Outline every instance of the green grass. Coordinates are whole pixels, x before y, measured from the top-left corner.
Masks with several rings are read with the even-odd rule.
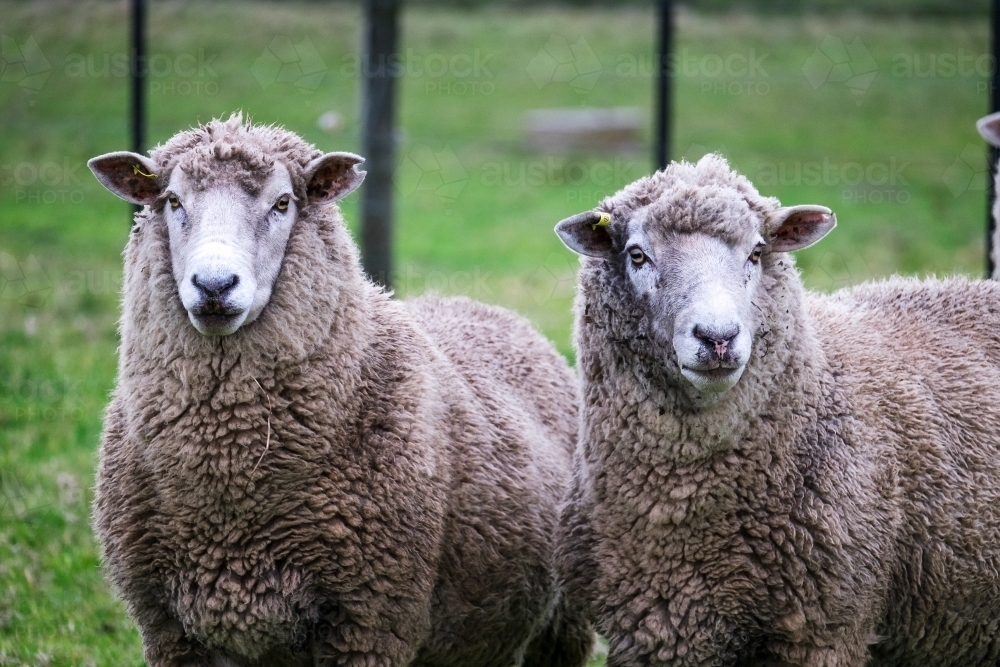
[[[91,155],[127,148],[127,79],[116,75],[115,59],[128,50],[123,3],[1,3],[5,60],[12,61],[10,43],[28,52],[30,80],[8,68],[0,82],[0,594],[0,665],[140,665],[139,636],[102,580],[88,520],[101,413],[114,379],[120,255],[128,234],[129,207],[98,187],[83,164]],[[798,255],[807,285],[826,290],[893,273],[983,273],[984,162],[973,122],[988,109],[984,67],[948,68],[949,58],[983,55],[988,47],[985,21],[679,14],[675,157],[697,158],[707,150],[721,150],[765,192],[787,203],[820,203],[837,210],[840,226],[829,238]],[[570,357],[570,317],[575,261],[551,232],[555,221],[586,208],[649,170],[648,153],[541,156],[523,149],[522,113],[534,107],[649,106],[652,98],[652,12],[647,9],[512,9],[508,7],[470,11],[421,8],[406,12],[402,37],[409,64],[402,86],[397,245],[399,294],[406,296],[432,289],[504,304],[526,314]],[[283,123],[327,150],[357,150],[359,13],[355,5],[239,4],[155,2],[150,13],[151,52],[156,58],[149,99],[151,140],[160,141],[195,122],[242,109],[258,121]],[[268,69],[264,51],[285,49],[282,35],[308,59],[314,51],[322,78],[288,82]],[[850,86],[827,77],[820,45],[829,53],[855,41],[855,75],[875,68],[875,79]],[[555,53],[574,46],[580,70],[597,74],[570,82],[546,69],[544,49]],[[334,133],[318,129],[317,117],[334,110],[344,122]],[[343,206],[352,226],[356,219],[355,196]],[[29,56],[34,43],[44,58]]]

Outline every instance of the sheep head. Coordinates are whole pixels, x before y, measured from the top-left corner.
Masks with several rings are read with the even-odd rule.
[[[612,292],[603,295],[604,301],[625,314],[618,319],[634,323],[632,331],[617,331],[635,347],[643,347],[660,362],[672,384],[683,387],[697,403],[714,402],[738,383],[751,358],[754,343],[770,324],[764,320],[766,293],[783,253],[814,244],[836,225],[836,217],[823,206],[779,207],[777,200],[760,196],[747,179],[731,171],[723,158],[711,154],[695,165],[683,162],[635,183],[603,202],[600,208],[563,220],[555,231],[571,250],[590,258],[591,285]]]
[[[104,186],[124,200],[153,209],[155,221],[167,226],[173,271],[179,297],[193,326],[205,336],[229,335],[255,320],[266,306],[280,272],[289,236],[303,209],[339,200],[360,185],[366,172],[356,169],[364,160],[355,154],[341,152],[318,154],[303,165],[263,151],[249,140],[253,137],[233,135],[241,128],[245,135],[252,135],[254,128],[231,122],[216,122],[216,137],[210,131],[202,142],[188,138],[184,150],[169,150],[177,137],[148,158],[128,151],[111,153],[91,159],[87,164]],[[271,135],[280,130],[265,128]]]

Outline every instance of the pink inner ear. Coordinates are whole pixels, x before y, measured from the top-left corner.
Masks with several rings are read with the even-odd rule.
[[[351,174],[353,165],[349,165],[342,163],[326,163],[321,166],[313,176],[307,189],[308,197],[323,199],[333,197],[351,184],[352,178]]]
[[[135,195],[137,199],[148,200],[155,199],[159,194],[160,189],[158,185],[157,179],[139,176],[134,175],[128,178],[128,186]]]
[[[814,224],[818,223],[822,223],[824,220],[825,214],[818,212],[811,213],[801,213],[797,216],[801,222]]]
[[[136,168],[145,173],[146,167],[132,159],[119,158],[104,167],[104,172],[113,175],[113,180],[126,192],[131,194],[135,199],[143,201],[151,201],[159,195],[160,190],[158,178],[146,176],[136,173]]]
[[[787,222],[779,227],[775,236],[782,238],[793,238],[800,239],[813,233],[814,231],[813,226],[824,222],[824,214],[820,213],[801,213],[796,216],[796,220],[793,224]]]

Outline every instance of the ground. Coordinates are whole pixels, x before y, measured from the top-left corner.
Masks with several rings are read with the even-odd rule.
[[[128,148],[126,55],[128,47],[125,3],[0,3],[4,18],[0,88],[0,522],[0,665],[141,665],[139,635],[102,579],[88,517],[102,411],[113,383],[122,250],[128,234],[130,207],[99,188],[84,164],[94,154]],[[970,19],[700,15],[682,10],[678,19],[673,157],[696,158],[710,149],[721,151],[763,191],[789,204],[825,204],[838,212],[839,228],[821,244],[798,254],[807,285],[825,291],[892,273],[983,274],[985,156],[973,122],[988,111],[987,21]],[[653,16],[649,9],[418,9],[407,10],[404,21],[397,203],[397,291],[402,297],[436,289],[505,305],[528,315],[571,359],[570,332],[575,259],[554,236],[551,227],[650,170],[649,153],[538,155],[523,149],[522,114],[531,108],[635,106],[648,113],[653,95]],[[327,150],[358,150],[359,13],[356,4],[219,4],[163,1],[150,4],[149,137],[155,143],[196,122],[241,109],[257,121],[282,123]],[[344,201],[345,216],[354,226],[357,195]]]

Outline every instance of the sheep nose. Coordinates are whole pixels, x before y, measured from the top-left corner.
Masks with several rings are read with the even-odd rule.
[[[719,327],[707,326],[699,324],[695,325],[693,332],[694,336],[700,340],[708,349],[713,351],[717,356],[722,357],[726,352],[732,342],[737,336],[740,330],[738,324],[734,323]]]
[[[214,276],[210,278],[200,278],[197,274],[193,274],[191,278],[192,283],[206,298],[215,299],[221,299],[239,283],[239,277],[235,274]]]

